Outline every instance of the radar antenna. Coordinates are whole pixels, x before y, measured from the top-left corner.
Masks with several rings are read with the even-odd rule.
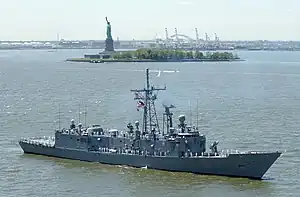
[[[134,100],[139,100],[138,103],[140,103],[144,109],[143,114],[143,130],[142,128],[143,133],[151,133],[154,129],[160,133],[158,120],[155,107],[155,101],[157,98],[157,94],[154,94],[154,91],[157,91],[166,90],[166,86],[163,88],[156,88],[152,86],[150,87],[149,73],[149,69],[146,69],[146,88],[142,89],[133,89],[129,91],[134,92],[135,92],[135,96]],[[138,94],[140,93],[144,94],[142,95]]]
[[[165,128],[164,128],[166,124],[166,130],[167,132],[166,131],[167,135],[170,131],[170,128],[174,127],[173,126],[173,122],[172,117],[173,113],[171,112],[170,111],[171,108],[175,108],[175,106],[173,105],[168,106],[163,104],[163,106],[165,109],[165,113],[163,115],[163,132],[162,134],[164,135]]]

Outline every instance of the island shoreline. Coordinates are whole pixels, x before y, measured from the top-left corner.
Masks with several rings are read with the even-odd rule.
[[[190,59],[172,60],[161,60],[143,59],[105,59],[99,58],[101,59],[80,58],[69,58],[65,61],[74,62],[93,63],[115,63],[113,62],[122,63],[134,63],[138,62],[143,63],[150,63],[148,62],[155,63],[162,63],[173,62],[171,63],[178,62],[237,62],[246,61],[242,59]]]
[[[208,52],[204,53],[199,51],[192,51],[176,50],[158,49],[142,48],[135,51],[123,51],[115,52],[117,51],[104,52],[97,54],[85,55],[81,58],[68,58],[67,61],[78,62],[100,63],[113,62],[225,62],[244,61],[239,57],[230,52],[213,52],[215,53]]]

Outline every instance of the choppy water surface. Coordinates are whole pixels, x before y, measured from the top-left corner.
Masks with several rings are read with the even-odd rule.
[[[64,50],[54,52],[42,51],[0,51],[0,167],[0,186],[1,196],[126,196],[191,196],[257,196],[298,196],[300,181],[299,133],[300,123],[300,52],[239,52],[240,56],[248,60],[244,62],[228,63],[135,63],[90,64],[65,62],[65,58],[81,56],[89,51],[73,50]],[[44,136],[53,135],[53,129],[58,128],[58,110],[60,106],[62,126],[68,127],[71,117],[78,121],[78,111],[88,110],[87,122],[92,123],[99,123],[105,127],[123,129],[129,121],[140,120],[141,112],[136,111],[133,96],[128,90],[144,86],[144,70],[147,67],[155,70],[170,71],[151,74],[154,84],[167,85],[167,91],[160,93],[157,104],[158,112],[162,112],[161,103],[172,103],[178,107],[174,110],[176,117],[184,112],[188,118],[193,115],[192,121],[196,121],[196,104],[198,99],[200,123],[209,144],[216,140],[220,141],[219,149],[262,150],[273,151],[277,150],[286,151],[268,172],[263,181],[196,175],[185,173],[174,173],[104,165],[37,156],[25,155],[16,143],[20,137]],[[189,102],[193,106],[190,113]],[[82,115],[80,121],[85,121]]]

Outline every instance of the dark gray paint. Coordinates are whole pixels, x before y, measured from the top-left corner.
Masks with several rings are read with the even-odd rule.
[[[230,154],[226,156],[215,156],[179,157],[175,157],[135,155],[113,153],[109,153],[74,149],[70,149],[51,147],[42,145],[38,145],[21,142],[20,144],[25,153],[30,153],[63,158],[93,162],[98,162],[106,164],[121,165],[126,165],[136,167],[143,167],[147,166],[148,168],[171,171],[192,172],[192,173],[207,174],[253,178],[256,179],[260,179],[281,154],[277,152],[271,153],[254,153],[234,154]]]

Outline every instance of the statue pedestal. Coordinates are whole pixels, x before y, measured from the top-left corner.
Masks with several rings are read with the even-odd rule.
[[[114,52],[114,45],[113,44],[114,42],[112,38],[107,38],[105,41],[105,51],[109,51]]]

